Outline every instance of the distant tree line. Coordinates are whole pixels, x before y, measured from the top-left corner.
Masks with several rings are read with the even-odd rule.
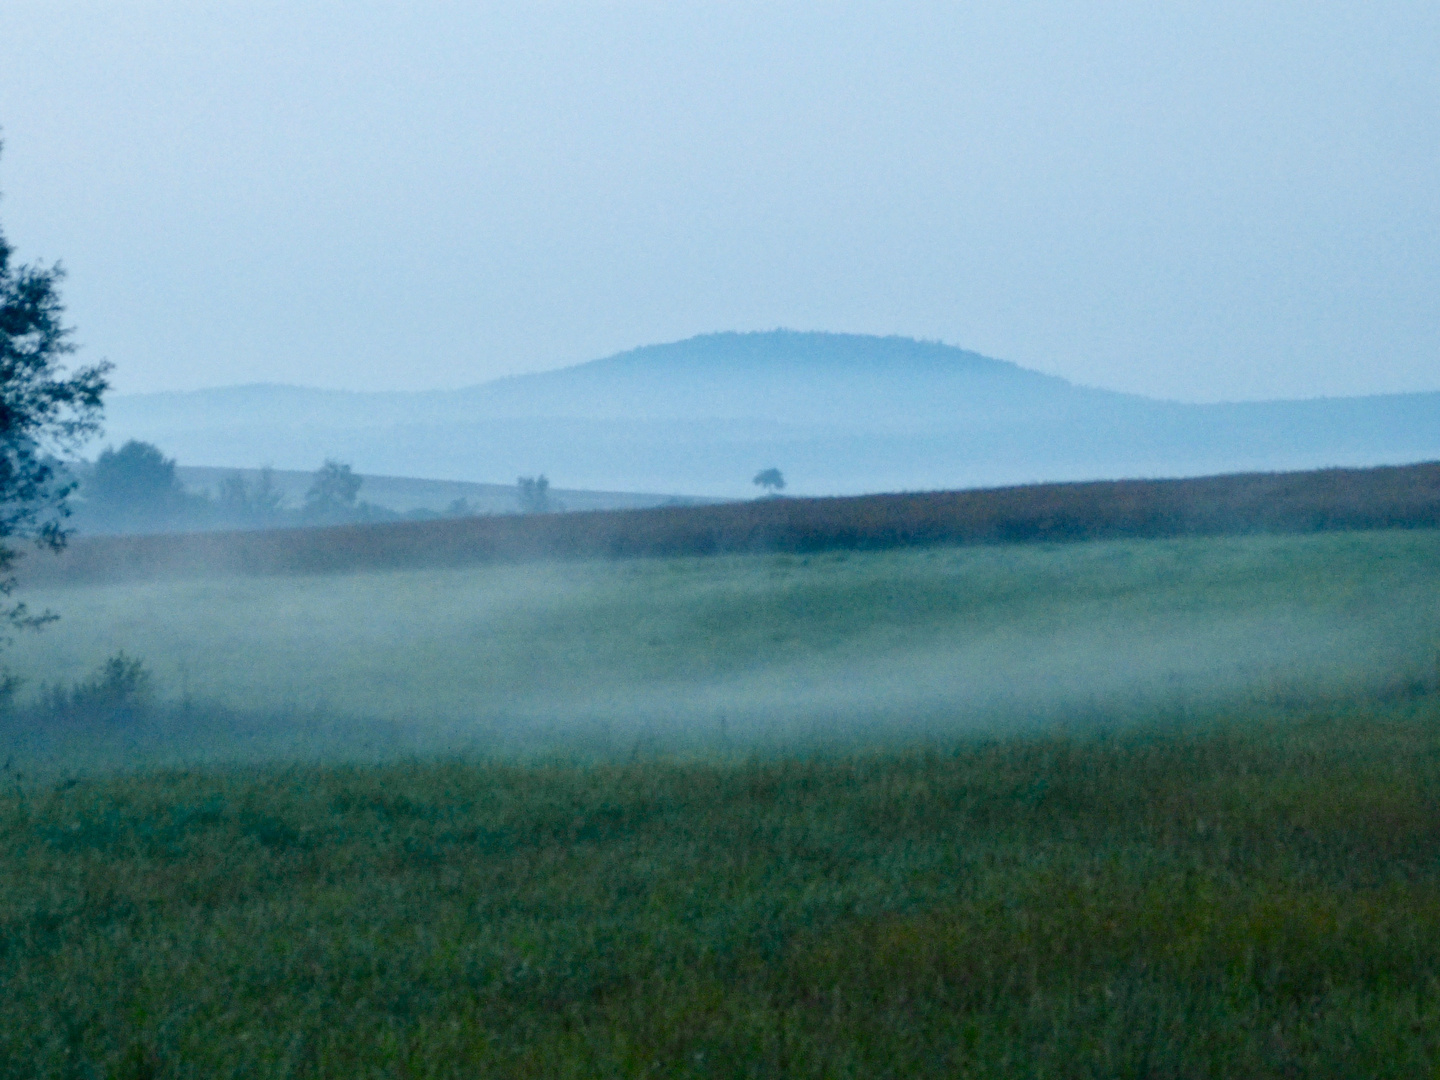
[[[998,489],[820,498],[760,499],[638,513],[624,511],[487,517],[457,529],[439,521],[400,531],[377,529],[338,545],[318,536],[265,537],[238,533],[227,546],[225,560],[275,574],[428,567],[555,558],[670,557],[762,552],[803,554],[943,545],[1045,543],[1168,537],[1311,533],[1376,529],[1440,529],[1440,462],[1423,465],[1179,479],[1040,484]],[[126,571],[139,577],[164,572],[166,567],[207,564],[218,549],[174,537],[132,549]],[[111,556],[101,546],[88,553],[75,552],[53,580],[98,582],[114,572]]]
[[[284,494],[276,487],[271,469],[262,469],[256,479],[248,480],[239,472],[223,477],[213,493],[188,491],[176,473],[176,461],[151,444],[131,439],[118,449],[106,448],[93,463],[71,464],[78,486],[72,522],[79,531],[93,533],[128,533],[281,527],[398,519],[401,515],[357,498],[363,482],[348,465],[328,459],[316,473],[301,506],[287,506]]]
[[[89,533],[128,533],[266,528],[391,520],[408,517],[357,498],[363,483],[349,465],[328,459],[316,472],[301,505],[290,506],[268,467],[251,480],[238,471],[221,479],[214,493],[187,491],[176,473],[176,462],[151,444],[132,439],[118,449],[106,448],[93,463],[79,462],[68,465],[78,485],[72,523],[79,531]]]
[[[149,443],[132,439],[117,449],[107,447],[93,463],[81,461],[61,465],[76,488],[71,525],[82,533],[144,533],[200,531],[222,529],[258,529],[475,516],[482,512],[465,498],[453,500],[444,510],[417,509],[403,513],[360,499],[363,481],[347,463],[327,459],[315,473],[300,505],[290,505],[268,467],[249,477],[238,471],[222,478],[213,491],[188,491],[177,474],[177,462]],[[561,509],[550,497],[547,477],[520,477],[515,490],[519,513],[543,513]]]

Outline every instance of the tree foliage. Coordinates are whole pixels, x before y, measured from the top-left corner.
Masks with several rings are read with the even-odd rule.
[[[273,469],[267,466],[260,470],[258,478],[253,482],[247,482],[243,475],[237,472],[223,478],[218,486],[217,504],[223,521],[230,525],[263,524],[273,523],[279,518],[284,500],[283,493],[276,487]]]
[[[548,478],[543,473],[537,477],[517,477],[517,498],[521,512],[525,514],[547,513],[551,509]]]
[[[83,485],[82,495],[90,514],[117,531],[129,531],[143,524],[167,524],[180,520],[187,506],[187,494],[176,474],[176,461],[172,458],[167,458],[152,444],[130,439],[118,450],[108,448],[99,455]]]
[[[317,472],[305,497],[304,512],[309,517],[321,520],[339,520],[346,517],[355,507],[358,494],[363,482],[362,478],[354,474],[351,465],[327,459]]]
[[[75,350],[57,286],[65,274],[59,265],[15,265],[12,249],[0,231],[0,595],[11,596],[16,583],[12,570],[19,553],[9,540],[31,540],[43,548],[60,549],[68,536],[64,524],[75,482],[58,459],[74,453],[84,441],[98,431],[103,394],[108,388],[108,362],[67,371],[62,360]],[[29,615],[22,603],[0,608],[0,620],[14,627],[45,621]]]
[[[751,483],[766,489],[773,494],[777,494],[787,486],[782,473],[778,468],[771,467],[758,472]]]

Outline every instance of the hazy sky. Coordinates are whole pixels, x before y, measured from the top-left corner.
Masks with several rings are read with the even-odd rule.
[[[1195,400],[1440,389],[1440,5],[1433,3],[989,3],[899,4],[282,2],[128,3],[0,0],[0,222],[23,259],[62,259],[71,273],[65,291],[87,358],[110,357],[122,390],[196,387],[268,380],[362,389],[455,386],[713,330],[791,327],[934,337],[1087,383]]]

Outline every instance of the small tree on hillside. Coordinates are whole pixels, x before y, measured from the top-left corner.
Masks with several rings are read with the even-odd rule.
[[[275,484],[273,468],[267,465],[261,468],[259,476],[249,490],[249,502],[252,513],[262,519],[269,519],[278,515],[285,503],[285,495]]]
[[[526,514],[545,513],[550,510],[549,489],[549,480],[542,474],[537,477],[517,477],[517,497],[521,512]]]
[[[233,473],[223,478],[218,486],[218,503],[223,516],[228,522],[246,524],[271,522],[279,516],[283,500],[283,493],[276,488],[272,469],[267,466],[261,470],[258,478],[252,483],[247,481],[240,472]]]
[[[328,459],[315,474],[312,484],[305,497],[304,512],[309,517],[325,520],[339,520],[350,516],[355,512],[357,496],[364,480],[354,474],[350,465]]]
[[[768,494],[775,495],[784,489],[786,485],[783,475],[779,469],[772,467],[763,470],[756,474],[752,483],[765,489]]]

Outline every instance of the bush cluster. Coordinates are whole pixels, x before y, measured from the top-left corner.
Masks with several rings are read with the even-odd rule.
[[[68,684],[57,682],[41,689],[38,707],[42,715],[50,718],[118,723],[136,720],[145,713],[152,702],[153,677],[141,660],[129,656],[122,650],[108,657],[90,677]],[[13,677],[8,697],[12,702],[21,683]]]

